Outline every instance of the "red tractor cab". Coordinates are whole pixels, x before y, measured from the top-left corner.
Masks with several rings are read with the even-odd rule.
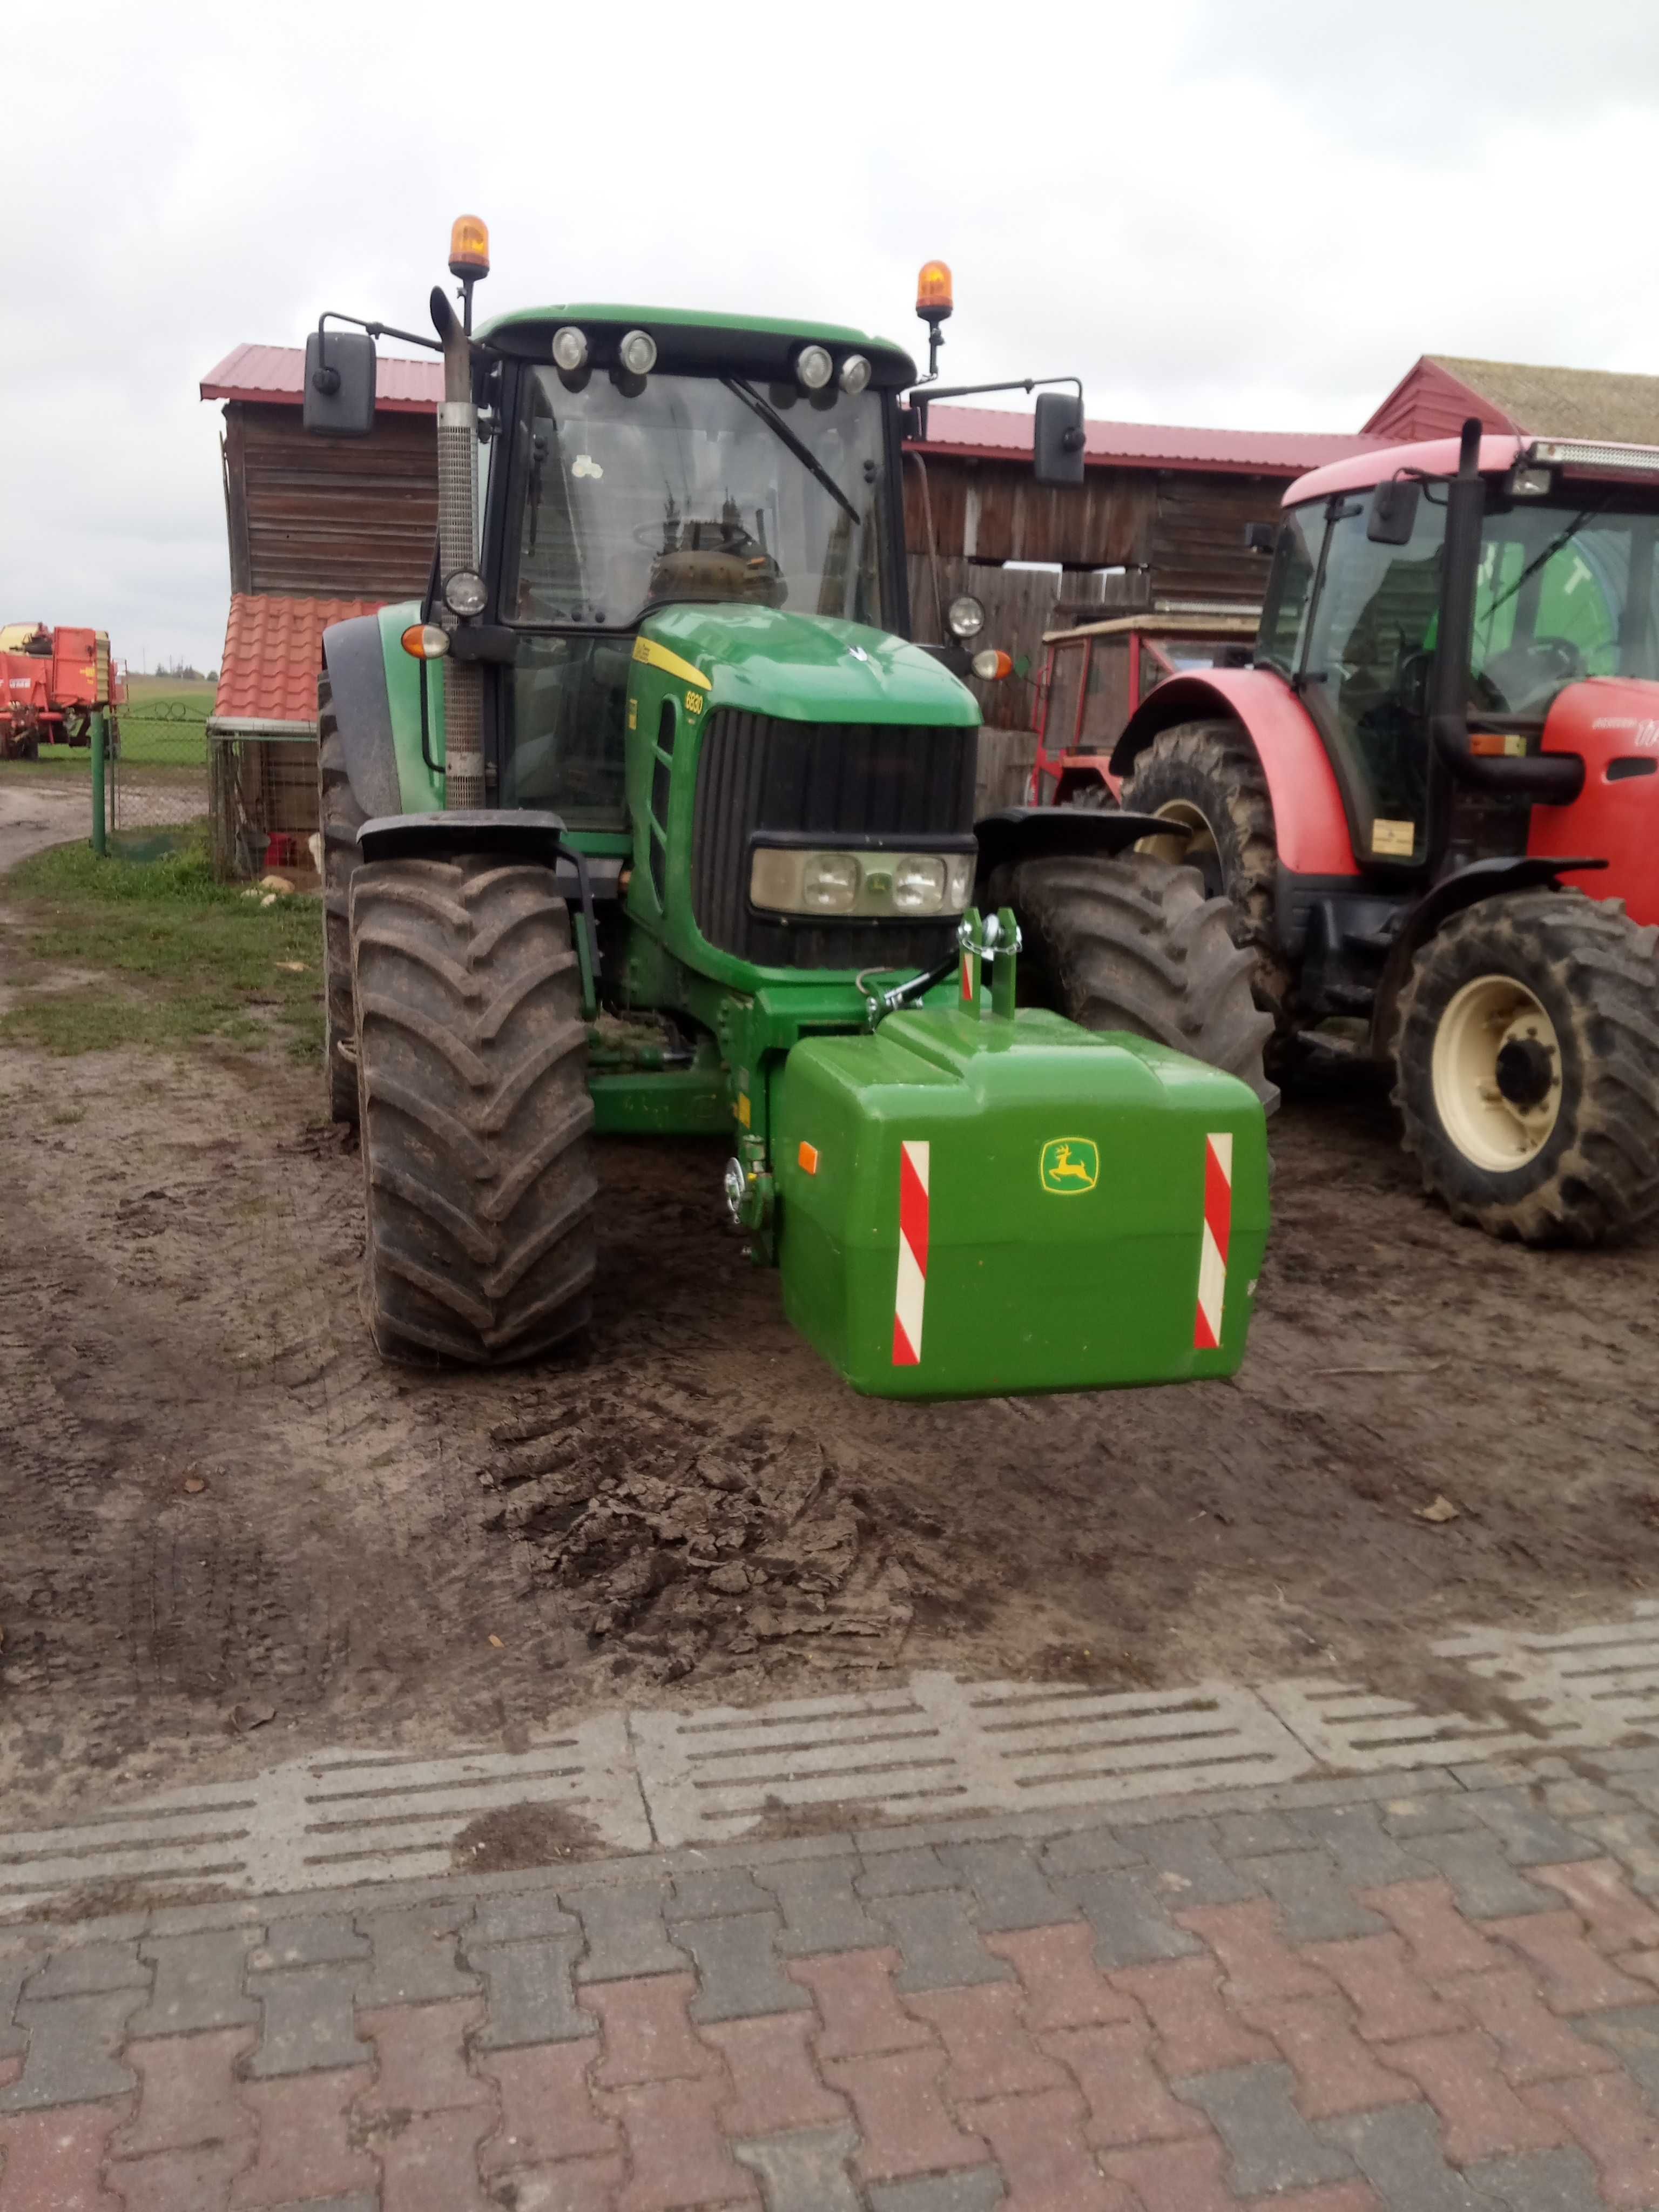
[[[1313,472],[1286,491],[1250,665],[1172,672],[1132,708],[1104,769],[1127,810],[1168,820],[1171,833],[1142,849],[1192,862],[1236,908],[1236,934],[1255,954],[1257,1001],[1273,1013],[1281,1043],[1316,1031],[1354,1038],[1392,1070],[1407,1147],[1457,1218],[1529,1242],[1601,1243],[1623,1236],[1659,1209],[1659,448],[1487,434],[1470,422],[1460,439],[1369,453]]]

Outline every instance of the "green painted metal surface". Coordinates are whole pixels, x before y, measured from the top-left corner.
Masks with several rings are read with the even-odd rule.
[[[917,374],[913,357],[893,341],[849,326],[623,303],[574,302],[512,311],[482,325],[477,335],[484,342],[511,331],[571,323],[586,328],[632,328],[712,331],[752,336],[777,336],[790,341],[815,341],[834,349],[860,349],[873,359],[878,354],[886,356],[893,383],[912,383]]]
[[[1092,1034],[1036,1009],[1007,1019],[953,1010],[896,1013],[874,1035],[807,1039],[789,1054],[775,1085],[772,1115],[779,1256],[787,1316],[832,1365],[861,1392],[939,1399],[1171,1382],[1230,1375],[1240,1362],[1268,1224],[1266,1132],[1261,1105],[1245,1085],[1154,1043],[1122,1034]],[[1212,1150],[1231,1167],[1218,1346],[1203,1350],[1198,1297]]]
[[[90,726],[92,818],[91,838],[93,851],[101,858],[107,852],[107,830],[106,791],[107,721],[105,712],[95,709],[89,717]]]
[[[801,720],[897,725],[925,723],[975,727],[981,718],[970,691],[922,648],[871,626],[762,606],[684,605],[653,613],[641,626],[641,637],[709,676],[712,706]]]
[[[422,813],[443,810],[443,780],[427,768],[422,752],[420,682],[422,667],[428,672],[428,745],[433,759],[441,765],[444,760],[444,660],[421,663],[402,650],[403,632],[420,619],[419,600],[382,606],[378,615],[401,798],[404,812]]]

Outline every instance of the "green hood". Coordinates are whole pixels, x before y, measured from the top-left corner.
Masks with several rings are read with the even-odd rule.
[[[707,679],[711,706],[803,720],[974,726],[982,719],[970,691],[927,653],[884,631],[850,622],[762,607],[724,604],[675,605],[652,615],[641,625],[641,635],[690,664]]]

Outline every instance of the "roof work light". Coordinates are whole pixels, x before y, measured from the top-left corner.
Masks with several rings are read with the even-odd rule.
[[[465,214],[456,219],[452,228],[448,266],[453,275],[459,278],[477,280],[488,276],[489,270],[489,229],[482,218]]]

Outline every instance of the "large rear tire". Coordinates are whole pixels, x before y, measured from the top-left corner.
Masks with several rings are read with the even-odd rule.
[[[1274,920],[1278,860],[1274,817],[1266,775],[1247,736],[1234,721],[1215,720],[1180,725],[1161,732],[1139,757],[1122,792],[1125,810],[1163,817],[1189,835],[1145,839],[1137,849],[1153,857],[1196,866],[1210,894],[1225,896],[1232,904],[1234,940],[1251,951],[1255,962],[1253,982],[1257,1003],[1273,1016],[1276,1031],[1284,1036],[1293,1028],[1291,973],[1277,949]]]
[[[355,1127],[360,1118],[350,949],[349,900],[351,880],[360,862],[357,832],[368,817],[353,793],[331,696],[331,683],[325,672],[319,678],[319,790],[324,923],[325,1043],[326,1093],[331,1119]]]
[[[566,1340],[588,1322],[595,1259],[592,1109],[586,1088],[586,1034],[567,908],[543,866],[471,857],[455,862],[414,860],[361,863],[351,883],[350,914],[367,1211],[367,1305],[374,1342],[384,1357],[419,1364],[447,1359],[493,1367],[532,1358]]]
[[[1441,1200],[1458,1221],[1531,1244],[1600,1245],[1622,1240],[1659,1212],[1659,929],[1632,925],[1619,902],[1595,902],[1577,892],[1539,890],[1489,898],[1455,914],[1419,953],[1400,1004],[1394,1052],[1404,1147],[1418,1162],[1425,1191]]]
[[[1140,854],[1029,860],[996,871],[988,902],[1013,907],[1025,942],[1020,969],[1032,975],[1042,997],[1080,1025],[1095,1030],[1121,1029],[1158,1040],[1238,1077],[1273,1110],[1279,1094],[1264,1072],[1263,1048],[1273,1019],[1256,1007],[1251,994],[1252,954],[1232,942],[1231,909],[1225,898],[1207,896],[1196,872]]]

